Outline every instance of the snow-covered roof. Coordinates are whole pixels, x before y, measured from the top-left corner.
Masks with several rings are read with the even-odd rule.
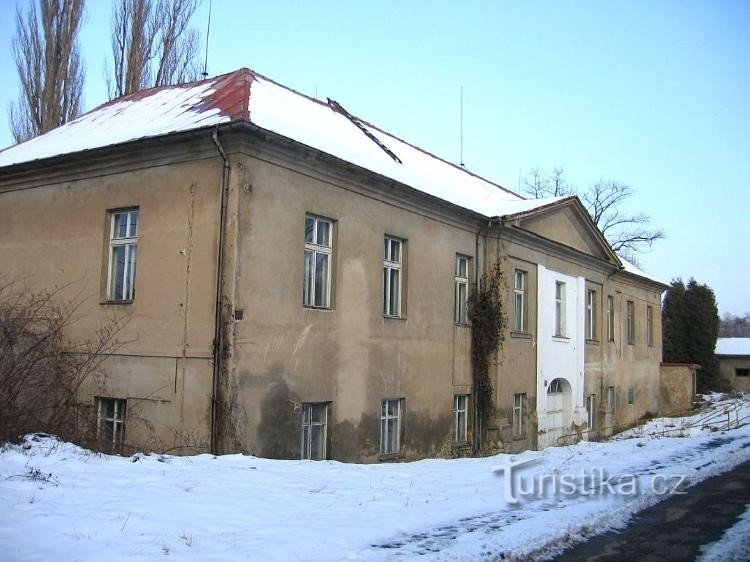
[[[716,355],[737,356],[750,356],[750,338],[736,337],[729,338],[718,338],[715,351]]]
[[[441,159],[400,139],[349,113],[336,102],[325,103],[292,90],[248,69],[242,69],[225,75],[195,83],[152,89],[114,100],[48,133],[0,152],[0,167],[110,146],[130,141],[237,121],[244,121],[289,138],[426,193],[488,217],[511,214],[543,203],[528,200],[461,167]]]
[[[623,266],[623,271],[635,275],[639,276],[664,285],[669,285],[669,283],[663,280],[657,278],[645,272],[635,265],[620,255],[618,253],[617,255]]]
[[[335,101],[323,102],[295,91],[246,68],[194,83],[148,89],[108,102],[70,122],[28,141],[0,151],[0,168],[64,155],[89,151],[132,141],[215,126],[232,122],[248,122],[458,206],[488,217],[503,217],[524,213],[552,205],[567,198],[528,199],[413,145],[351,114]],[[622,258],[626,271],[648,279],[655,280]]]

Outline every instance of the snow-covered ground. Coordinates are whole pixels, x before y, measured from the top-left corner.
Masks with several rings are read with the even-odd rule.
[[[723,417],[727,403],[713,395],[710,410],[682,420],[659,419],[614,440],[481,459],[431,460],[400,464],[360,465],[334,462],[278,461],[239,455],[181,457],[142,455],[126,458],[96,454],[50,438],[30,437],[23,445],[3,447],[0,454],[0,555],[5,560],[150,560],[163,556],[187,560],[394,560],[420,557],[429,560],[463,560],[542,557],[607,529],[624,525],[632,514],[666,497],[660,493],[685,478],[680,489],[750,460],[750,423],[722,432],[700,420]],[[506,489],[507,465],[535,458],[539,460],[515,468],[515,487]],[[545,475],[545,494],[523,495]],[[750,415],[750,401],[745,400],[736,412],[738,420]],[[665,429],[684,437],[664,436]],[[557,495],[552,493],[551,483],[558,483]],[[614,492],[601,483],[605,478]]]

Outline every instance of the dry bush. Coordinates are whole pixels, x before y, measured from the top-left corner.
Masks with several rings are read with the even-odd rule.
[[[78,441],[80,437],[77,411],[79,390],[85,382],[100,373],[103,361],[120,346],[117,335],[127,322],[127,318],[109,320],[97,329],[90,339],[80,342],[68,341],[66,331],[78,319],[77,314],[83,301],[79,298],[61,300],[61,293],[67,286],[53,291],[31,290],[19,281],[0,277],[0,441],[16,441],[29,432],[46,432],[67,440]]]

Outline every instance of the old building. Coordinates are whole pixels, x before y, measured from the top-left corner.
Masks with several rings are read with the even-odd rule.
[[[658,409],[661,352],[660,297],[666,287],[615,255],[576,197],[531,201],[409,144],[347,112],[338,102],[314,100],[247,69],[192,84],[149,90],[110,102],[51,132],[0,153],[0,264],[40,287],[65,286],[60,298],[86,297],[71,338],[83,338],[112,317],[129,316],[120,350],[107,360],[105,376],[90,380],[80,394],[81,418],[114,445],[181,451],[243,451],[267,457],[371,461],[466,453],[476,435],[468,299],[483,273],[500,262],[507,330],[492,371],[494,414],[482,437],[484,450],[515,451],[563,443],[571,433],[598,437]]]
[[[719,364],[719,373],[721,378],[728,382],[732,389],[745,392],[750,392],[750,338],[733,337],[735,338],[718,338],[715,351]]]

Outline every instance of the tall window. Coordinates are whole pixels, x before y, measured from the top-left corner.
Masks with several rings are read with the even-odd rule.
[[[634,301],[627,301],[627,336],[629,345],[635,345],[635,329],[634,306]]]
[[[628,388],[628,392],[627,397],[629,406],[634,404],[635,396],[635,388],[632,386]]]
[[[607,391],[607,405],[610,413],[614,414],[615,410],[616,393],[615,386],[608,386]]]
[[[382,400],[381,407],[381,423],[380,454],[391,454],[398,453],[400,449],[401,416],[402,410],[402,399],[388,399]]]
[[[124,441],[126,408],[127,402],[125,399],[108,398],[98,398],[97,401],[98,412],[97,437],[101,444],[105,446],[110,450],[119,452]]]
[[[110,251],[107,300],[116,301],[129,301],[134,299],[135,290],[137,248],[137,242],[139,222],[139,209],[128,209],[130,210],[114,211],[111,214]]]
[[[467,323],[468,299],[469,275],[469,257],[458,255],[456,259],[455,284],[455,307],[454,320],[456,323],[463,324]]]
[[[301,459],[320,460],[326,459],[327,425],[328,403],[305,403],[302,407],[301,436]]]
[[[527,399],[527,393],[516,393],[514,397],[512,423],[513,438],[524,438],[526,434],[526,429],[525,414]]]
[[[593,341],[597,339],[597,292],[594,290],[587,290],[586,315],[586,338]]]
[[[647,306],[647,344],[649,347],[653,346],[653,306]]]
[[[402,276],[403,251],[403,241],[392,237],[386,236],[384,240],[383,290],[383,315],[391,317],[401,317]]]
[[[608,341],[614,341],[615,314],[614,305],[614,299],[612,295],[608,295],[607,300],[607,337]]]
[[[467,441],[468,413],[468,395],[463,394],[461,395],[454,395],[454,407],[453,411],[454,415],[454,440],[458,443],[463,443]]]
[[[555,336],[564,337],[566,333],[565,316],[566,286],[564,282],[557,281],[555,289]]]
[[[332,221],[323,218],[307,215],[305,221],[305,240],[304,263],[303,296],[303,304],[310,307],[323,308],[330,308],[331,278],[332,242]]]
[[[515,270],[514,291],[514,330],[518,332],[526,332],[526,298],[527,272],[520,270]]]
[[[596,423],[596,394],[589,394],[587,397],[586,408],[587,406],[587,426],[589,430],[595,429]]]

